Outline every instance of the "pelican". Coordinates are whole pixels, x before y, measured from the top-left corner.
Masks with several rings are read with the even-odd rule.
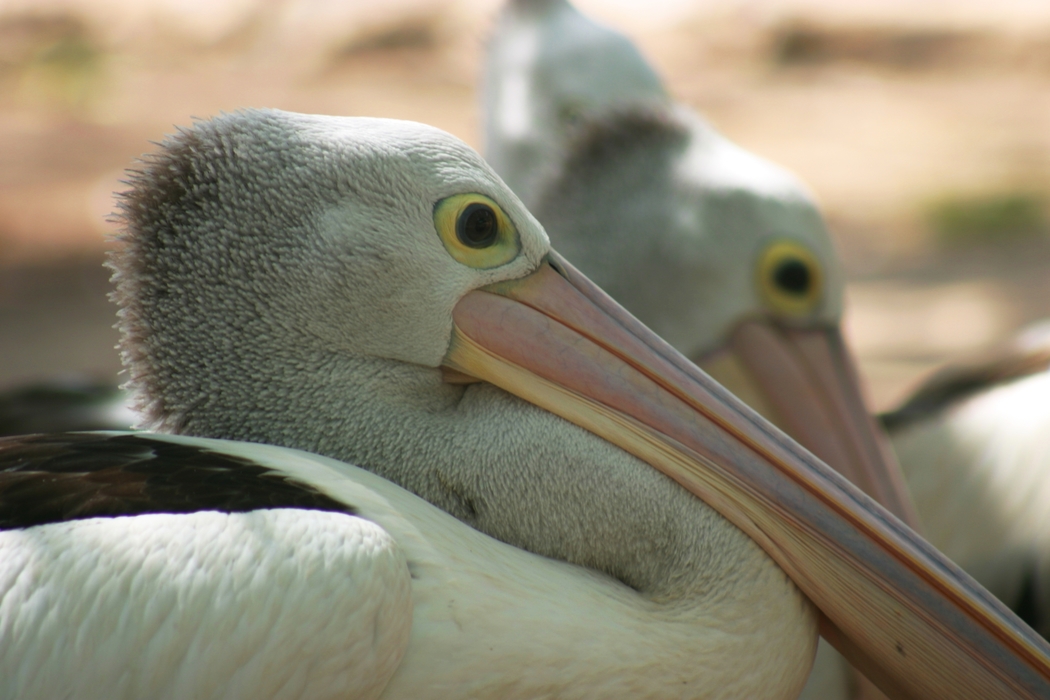
[[[133,177],[122,207],[126,233],[113,260],[124,358],[149,433],[78,434],[8,439],[3,444],[3,531],[0,537],[0,683],[4,697],[533,697],[537,696],[794,697],[806,679],[818,627],[886,689],[902,697],[1030,698],[1050,696],[1050,646],[893,516],[703,374],[550,249],[544,229],[475,152],[443,131],[409,122],[248,110],[203,121],[170,137]]]
[[[931,541],[1003,601],[1023,615],[1029,623],[1045,636],[1050,632],[1050,621],[1045,617],[1050,601],[1047,554],[1050,550],[1050,374],[1050,326],[1044,322],[1027,329],[1002,346],[969,358],[956,360],[929,377],[897,410],[881,415],[920,509],[924,529]]]
[[[544,225],[556,247],[637,317],[745,401],[918,530],[918,521],[902,475],[866,410],[853,362],[840,334],[844,277],[830,238],[811,196],[795,176],[733,144],[690,110],[675,104],[657,75],[626,36],[592,21],[563,0],[521,0],[507,4],[490,39],[484,83],[486,155],[493,167]],[[814,678],[804,697],[848,697],[852,682],[834,651],[822,645]]]
[[[57,432],[75,430],[88,430],[127,429],[138,421],[128,405],[125,394],[112,382],[82,377],[69,377],[16,385],[0,392],[0,436],[44,432]]]

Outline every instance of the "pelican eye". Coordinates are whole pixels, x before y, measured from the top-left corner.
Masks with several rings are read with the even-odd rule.
[[[809,290],[812,280],[809,269],[805,263],[796,259],[788,259],[778,264],[773,273],[774,281],[783,292],[788,294],[805,295]]]
[[[804,315],[813,311],[822,299],[823,291],[823,273],[818,259],[809,249],[795,242],[782,240],[770,243],[761,254],[758,267],[758,285],[764,300],[775,313],[792,316]]]
[[[471,248],[487,248],[496,242],[499,230],[499,223],[495,213],[486,203],[474,203],[467,206],[459,216],[456,225],[456,233],[459,241]]]
[[[494,268],[506,264],[515,258],[520,250],[520,240],[516,228],[499,205],[485,195],[470,193],[450,196],[439,201],[434,208],[434,221],[437,232],[445,248],[454,259],[463,264],[478,269]]]

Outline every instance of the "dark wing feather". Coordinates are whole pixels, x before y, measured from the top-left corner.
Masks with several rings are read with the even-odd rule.
[[[37,435],[0,439],[0,529],[14,529],[77,519],[163,513],[188,513],[200,511],[244,512],[268,508],[298,508],[355,514],[353,507],[335,500],[308,485],[298,482],[275,470],[243,458],[192,445],[177,444],[141,435],[74,434]]]
[[[125,399],[125,394],[112,382],[100,382],[75,379],[71,380],[42,382],[19,386],[0,392],[0,436],[10,436],[34,433],[91,430],[127,430],[131,425],[121,423],[113,408]]]
[[[886,430],[891,433],[914,423],[936,415],[953,405],[979,393],[1005,383],[1050,369],[1050,332],[1037,342],[1011,343],[999,349],[948,365],[934,373],[902,404],[896,409],[879,415],[878,419]]]

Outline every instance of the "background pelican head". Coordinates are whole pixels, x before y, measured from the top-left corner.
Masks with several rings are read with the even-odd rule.
[[[487,146],[494,167],[544,225],[555,248],[653,330],[749,404],[911,524],[917,523],[900,473],[864,406],[857,376],[838,329],[843,309],[844,276],[826,227],[809,192],[793,174],[733,144],[687,108],[674,104],[641,54],[624,35],[589,20],[563,0],[521,1],[507,5],[489,42],[485,92]],[[543,154],[532,159],[511,155],[527,151]],[[527,105],[508,98],[521,93]]]

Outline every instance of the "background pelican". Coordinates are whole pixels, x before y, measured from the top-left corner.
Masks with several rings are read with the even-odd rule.
[[[127,395],[113,383],[83,378],[70,378],[24,384],[0,392],[0,436],[78,430],[128,429],[136,423],[137,419],[127,402]]]
[[[873,503],[719,388],[550,251],[543,230],[471,149],[439,130],[403,122],[313,117],[266,111],[228,115],[179,133],[138,174],[124,207],[128,233],[116,263],[126,359],[147,420],[173,432],[302,446],[348,459],[424,494],[456,521],[395,487],[340,463],[273,447],[132,435],[18,440],[4,444],[8,523],[0,630],[13,654],[0,657],[12,695],[53,697],[51,693],[254,696],[256,670],[280,685],[275,695],[326,695],[357,681],[360,694],[406,696],[443,696],[483,660],[495,696],[536,694],[530,676],[558,695],[590,694],[592,678],[561,654],[536,677],[521,664],[551,658],[548,634],[521,640],[502,623],[488,633],[512,636],[506,647],[478,631],[485,605],[460,622],[456,590],[432,590],[413,557],[428,556],[445,582],[460,576],[459,556],[481,568],[465,582],[464,605],[502,596],[523,551],[470,533],[466,524],[553,560],[611,618],[597,654],[626,643],[607,661],[613,689],[672,696],[790,697],[803,682],[815,632],[813,611],[783,569],[821,609],[825,627],[889,686],[917,696],[946,690],[960,697],[1040,696],[1050,681],[1050,649]],[[506,620],[527,624],[533,607],[563,593],[544,575],[518,584],[523,608]],[[679,632],[640,681],[635,646],[662,629]],[[248,513],[218,515],[193,487],[223,484]],[[294,601],[311,610],[282,619],[272,603],[316,573]],[[302,640],[336,651],[277,669]],[[627,608],[600,604],[618,593],[644,614],[643,624],[629,625]],[[445,651],[458,646],[476,665],[459,669]],[[452,684],[431,685],[430,671],[440,665]],[[84,668],[96,668],[100,686],[81,685]],[[331,614],[338,596],[349,598],[345,614]],[[415,619],[405,607],[405,586],[411,586]],[[158,663],[125,670],[129,657]],[[713,502],[743,533],[693,494]]]
[[[882,415],[921,513],[925,533],[937,546],[1046,636],[1050,631],[1046,613],[1050,600],[1046,551],[1050,552],[1050,371],[1050,327],[1044,323],[1030,328],[1004,346],[946,366],[930,377],[895,411]]]
[[[487,79],[486,127],[493,164],[510,183],[521,183],[553,240],[628,308],[754,406],[805,443],[808,436],[784,424],[775,407],[718,349],[733,349],[736,324],[768,315],[796,327],[839,323],[842,272],[820,217],[802,186],[788,174],[734,146],[694,117],[681,117],[641,55],[624,36],[593,23],[563,1],[509,5],[492,40]],[[1048,358],[1046,330],[1035,328],[1005,348],[938,373],[898,410],[884,417],[931,541],[1012,607],[1030,611],[1045,587],[1035,581],[1037,552],[1046,551],[1046,474],[1050,473],[1044,373]],[[804,246],[820,275],[831,280],[809,314],[792,316],[763,296],[763,247],[783,239]],[[525,106],[508,116],[505,92],[517,90],[530,98]],[[703,154],[689,159],[689,148]]]
[[[852,361],[838,331],[842,310],[843,274],[824,224],[808,192],[793,175],[729,142],[695,114],[675,105],[656,74],[626,36],[592,22],[563,0],[521,0],[506,7],[489,42],[484,96],[486,153],[493,166],[546,227],[555,245],[628,309],[738,395],[915,527],[918,519],[887,447],[867,416]],[[833,650],[823,645],[809,697],[846,696],[847,679]],[[871,474],[891,474],[891,479],[872,479]]]

